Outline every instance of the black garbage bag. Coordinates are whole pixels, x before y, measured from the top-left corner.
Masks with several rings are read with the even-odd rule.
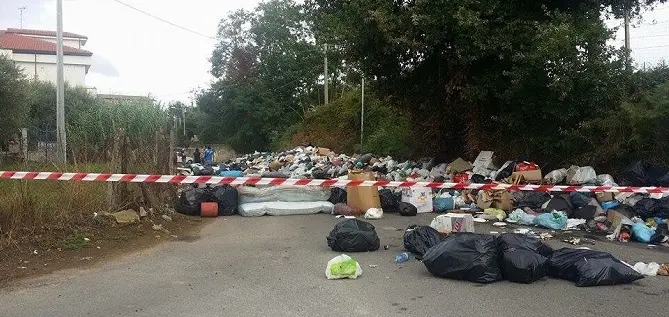
[[[200,215],[200,204],[210,200],[210,194],[208,188],[188,188],[182,192],[178,200],[175,208],[177,212],[188,215],[196,216]]]
[[[501,254],[500,268],[505,279],[511,282],[529,284],[546,277],[548,272],[548,259],[544,256],[534,252],[522,249],[512,249]]]
[[[513,161],[507,161],[497,172],[495,179],[497,181],[499,181],[507,178],[511,176],[515,170],[517,164]]]
[[[544,192],[539,192],[521,191],[513,194],[517,203],[517,208],[523,208],[527,207],[533,210],[539,210],[547,201],[551,200],[550,194]]]
[[[334,228],[327,237],[328,246],[334,251],[343,252],[365,252],[378,250],[380,245],[380,240],[373,225],[367,222],[356,219],[347,219],[336,224]]]
[[[230,216],[238,213],[238,193],[237,189],[229,185],[224,185],[222,186],[217,186],[211,189],[211,196],[214,201],[217,202],[218,206],[219,215],[224,216]]]
[[[399,208],[399,214],[402,216],[416,216],[417,214],[417,207],[410,203],[403,202],[399,202],[398,204]]]
[[[568,200],[565,197],[556,195],[550,200],[545,209],[546,210],[550,211],[554,210],[559,211],[563,211],[567,213],[567,215],[571,215],[571,214],[573,210],[572,206]]]
[[[550,257],[554,251],[550,246],[542,242],[541,240],[527,236],[527,235],[511,233],[506,233],[508,234],[503,234],[498,237],[498,244],[500,252],[504,252],[513,249],[522,249],[530,251],[542,255],[546,257]]]
[[[478,174],[473,174],[470,180],[473,183],[478,184],[482,184],[489,183],[489,181],[486,181],[486,177],[482,175]]]
[[[478,283],[490,283],[504,279],[498,264],[499,256],[496,238],[491,235],[487,235],[472,233],[458,233],[445,239],[439,244],[429,249],[423,257],[423,262],[429,272],[438,277],[465,280]]]
[[[660,244],[666,242],[667,239],[669,239],[669,224],[665,223],[660,223],[662,224],[658,224],[655,233],[651,236],[651,240],[650,242],[654,244]]]
[[[428,226],[424,226],[410,225],[404,233],[403,241],[404,239],[404,246],[406,250],[415,254],[417,259],[421,259],[426,252],[432,247],[438,244],[442,241],[442,235],[435,229]]]
[[[648,163],[638,161],[631,164],[622,174],[620,178],[620,186],[637,186],[641,187],[652,186],[669,186],[669,169],[655,166]]]
[[[545,277],[548,273],[548,258],[553,252],[552,248],[538,239],[533,238],[520,234],[502,234],[498,239],[499,252],[501,253],[500,266],[504,278],[512,282],[529,284]]]
[[[645,220],[646,219],[656,217],[667,219],[669,218],[669,197],[665,197],[661,199],[644,198],[637,202],[634,206],[634,210],[638,217]]]
[[[381,205],[383,212],[399,212],[399,202],[397,198],[390,189],[382,189],[378,191],[380,192],[379,193]]]
[[[564,248],[554,252],[549,261],[549,275],[555,277],[575,282],[578,287],[626,284],[643,278],[643,276],[632,268],[622,262],[609,253],[584,249],[576,249]]]
[[[579,192],[571,192],[570,195],[571,201],[574,207],[577,208],[587,206],[590,202],[593,197],[592,195],[589,195],[585,193]]]
[[[598,209],[597,206],[590,205],[586,205],[586,206],[581,207],[576,210],[570,215],[572,218],[589,220],[594,219]]]
[[[331,194],[329,199],[327,200],[333,204],[340,204],[338,203],[346,204],[347,202],[347,191],[344,189],[337,187],[332,187],[331,190]]]

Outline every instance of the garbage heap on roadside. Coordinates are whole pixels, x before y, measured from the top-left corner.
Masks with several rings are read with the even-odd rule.
[[[649,276],[663,275],[669,276],[669,264],[645,263],[639,262],[632,266],[605,252],[596,251],[585,248],[563,248],[555,250],[540,240],[523,234],[507,233],[499,236],[465,232],[443,235],[432,227],[411,225],[404,232],[404,248],[421,261],[427,270],[436,277],[454,279],[486,284],[504,280],[516,283],[529,284],[549,277],[571,281],[580,287],[627,284]],[[370,223],[357,219],[346,219],[336,224],[326,238],[328,246],[335,252],[374,252],[380,248],[381,243],[374,226]],[[335,257],[327,263],[325,274],[328,279],[357,278],[363,274],[361,265],[349,255],[343,254]],[[396,256],[396,263],[400,264],[409,260],[411,256],[404,251]]]
[[[191,215],[199,215],[201,202],[214,202],[218,204],[219,215],[239,214],[243,216],[281,215],[322,213],[377,219],[394,212],[407,216],[431,212],[439,213],[432,225],[442,233],[474,231],[472,223],[491,221],[497,225],[510,224],[534,226],[555,230],[582,230],[605,234],[611,240],[664,244],[669,243],[669,198],[662,194],[648,194],[601,192],[540,192],[518,191],[457,190],[422,188],[331,187],[215,186],[196,185],[182,188],[176,211]],[[390,157],[377,157],[370,154],[348,156],[343,154],[336,154],[328,149],[306,146],[279,153],[255,153],[213,166],[194,164],[184,173],[190,175],[214,175],[228,177],[258,177],[267,178],[420,181],[462,183],[549,184],[553,185],[632,186],[669,186],[669,169],[656,167],[640,162],[634,163],[616,179],[609,174],[597,174],[594,168],[573,166],[544,174],[537,163],[507,161],[498,168],[494,163],[494,152],[482,151],[472,163],[460,158],[450,162],[439,162],[433,159],[399,162]]]

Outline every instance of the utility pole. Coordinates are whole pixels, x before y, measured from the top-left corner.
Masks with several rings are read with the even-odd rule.
[[[624,12],[624,20],[625,44],[624,42],[626,53],[626,58],[625,65],[626,69],[629,69],[631,62],[631,54],[630,35],[630,31],[629,10],[626,9]]]
[[[363,147],[364,131],[364,113],[365,109],[364,107],[365,87],[365,83],[364,76],[363,75],[362,80],[361,105],[361,123],[360,142],[361,152]]]
[[[182,109],[182,113],[183,129],[183,135],[186,136],[186,121],[185,117],[186,109],[184,104],[184,107]]]
[[[23,11],[26,10],[26,7],[24,6],[20,7],[18,9],[20,12],[20,29],[23,29]]]
[[[324,46],[324,102],[325,106],[327,106],[329,101],[328,94],[328,71],[327,50],[328,46],[326,43]]]
[[[67,148],[65,124],[64,103],[64,82],[63,59],[63,29],[62,6],[62,0],[57,0],[57,101],[57,107],[56,111],[57,115],[56,121],[57,129],[57,143],[60,163],[65,164],[67,161]]]

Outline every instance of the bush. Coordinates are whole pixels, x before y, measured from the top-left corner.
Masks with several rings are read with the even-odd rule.
[[[327,147],[338,153],[371,152],[380,155],[390,155],[394,157],[403,158],[407,157],[406,149],[409,142],[410,128],[410,122],[406,114],[371,94],[366,95],[363,148],[360,148],[360,122],[361,108],[360,91],[356,90],[347,93],[327,106],[321,106],[312,111],[307,113],[304,121],[287,129],[280,141],[275,143],[275,147],[284,148],[306,143],[311,143],[317,146]]]

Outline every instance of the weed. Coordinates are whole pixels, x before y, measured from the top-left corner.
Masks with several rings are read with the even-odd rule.
[[[57,247],[62,249],[69,250],[79,250],[89,245],[89,241],[87,237],[82,233],[73,233],[57,243]]]

